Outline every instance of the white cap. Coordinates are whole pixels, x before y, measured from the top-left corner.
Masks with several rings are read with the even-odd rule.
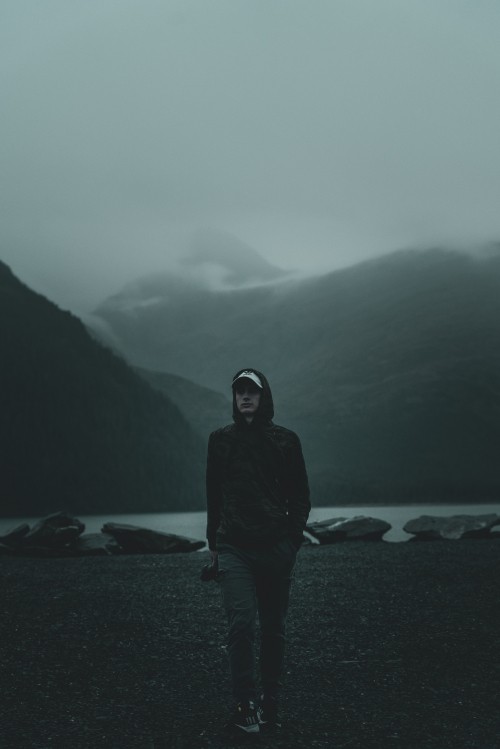
[[[241,373],[234,379],[232,383],[232,387],[234,387],[235,383],[241,379],[248,379],[252,381],[261,389],[263,389],[263,385],[259,377],[251,370],[246,370]]]

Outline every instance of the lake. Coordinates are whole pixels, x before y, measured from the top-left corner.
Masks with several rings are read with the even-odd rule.
[[[390,542],[407,541],[411,536],[403,531],[403,526],[408,520],[423,515],[447,516],[462,514],[500,514],[500,504],[479,504],[475,505],[419,505],[340,507],[313,507],[308,520],[317,521],[333,517],[343,517],[350,518],[360,514],[385,520],[392,525],[391,530],[385,534],[384,539]],[[131,524],[186,536],[196,539],[205,539],[206,512],[197,512],[113,514],[97,515],[78,515],[79,519],[85,523],[86,532],[98,532],[104,523],[108,521]],[[34,523],[39,518],[0,518],[0,535],[23,522]]]

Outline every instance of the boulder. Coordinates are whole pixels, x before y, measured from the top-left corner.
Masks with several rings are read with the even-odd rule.
[[[78,556],[106,556],[123,552],[122,548],[110,534],[100,533],[89,533],[80,536],[72,547],[74,554]]]
[[[456,540],[466,538],[491,537],[490,528],[500,524],[500,516],[496,514],[486,514],[484,515],[457,515],[445,517],[424,515],[407,522],[402,529],[406,532],[413,535],[415,540]]]
[[[108,522],[103,525],[101,532],[112,536],[126,554],[191,552],[205,547],[205,542],[177,535],[131,525]]]
[[[74,543],[85,528],[84,524],[76,518],[64,512],[59,512],[48,516],[38,521],[22,539],[21,550],[23,551],[33,547],[40,549],[58,550],[69,546]]]
[[[7,547],[11,549],[15,549],[19,547],[22,543],[23,539],[28,533],[30,529],[29,525],[26,523],[24,523],[11,530],[5,534],[0,536],[0,544]]]
[[[344,541],[360,540],[365,541],[380,541],[385,533],[390,530],[392,526],[385,521],[379,519],[366,516],[356,516],[349,519],[342,517],[323,520],[310,523],[306,526],[306,531],[319,541],[322,545]]]

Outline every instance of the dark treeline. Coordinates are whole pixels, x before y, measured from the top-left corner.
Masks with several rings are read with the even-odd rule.
[[[156,511],[198,509],[204,505],[202,486],[204,446],[175,405],[150,387],[119,358],[93,339],[79,320],[23,285],[4,264],[0,262],[0,485],[1,515],[8,516],[38,514],[64,509],[82,513]]]

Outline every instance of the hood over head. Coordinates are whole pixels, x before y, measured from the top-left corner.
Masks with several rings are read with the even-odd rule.
[[[259,371],[253,368],[244,368],[237,371],[232,380],[233,384],[243,372],[250,371],[256,375],[262,384],[261,396],[258,410],[257,410],[251,425],[263,424],[267,424],[271,423],[274,416],[274,407],[271,389],[266,377]],[[236,405],[235,392],[233,386],[233,420],[238,424],[247,424],[244,415],[239,412]]]

